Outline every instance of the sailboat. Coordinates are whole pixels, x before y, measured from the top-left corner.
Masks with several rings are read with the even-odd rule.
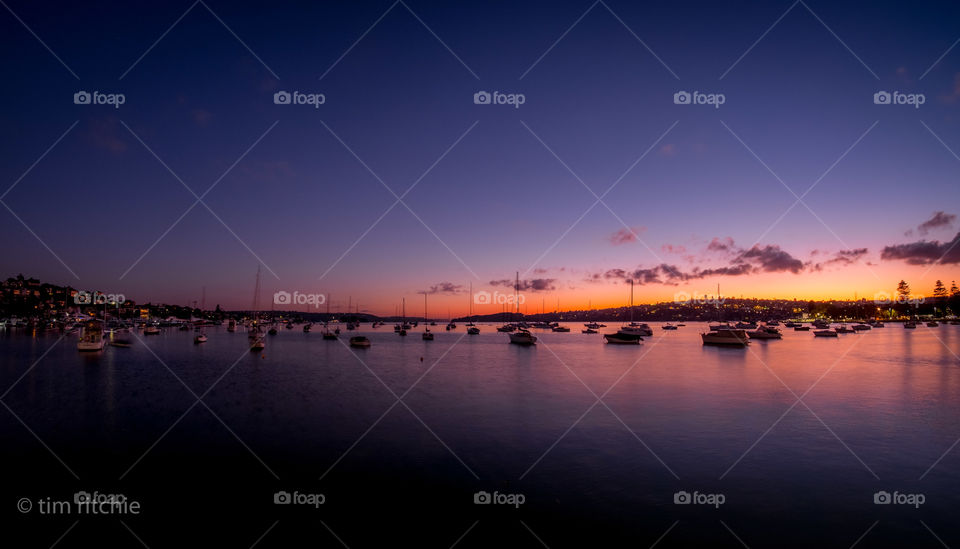
[[[469,322],[465,325],[468,327],[467,334],[472,335],[476,335],[480,334],[480,330],[472,321],[472,305],[473,301],[472,282],[470,284],[470,292],[468,298]]]
[[[641,343],[643,336],[652,334],[647,325],[638,325],[633,322],[633,305],[634,283],[632,278],[630,282],[631,287],[630,298],[630,324],[625,326],[621,326],[617,332],[612,334],[603,334],[606,342],[612,344],[632,344],[636,345]]]
[[[515,332],[509,333],[509,343],[527,346],[536,344],[537,338],[530,333],[527,329],[520,328]],[[517,308],[517,315],[519,318],[519,301],[518,297],[519,287],[519,272],[516,273],[515,292],[515,301]]]
[[[248,333],[248,340],[251,351],[259,351],[265,349],[265,343],[258,317],[259,300],[261,284],[260,278],[261,272],[260,266],[258,264],[253,301],[253,318]]]
[[[434,340],[434,335],[427,326],[422,334],[422,339],[426,341],[430,341]],[[427,293],[425,290],[424,295],[424,321],[426,325],[427,319]]]
[[[407,336],[407,330],[409,327],[406,322],[405,317],[405,298],[402,298],[402,318],[399,330],[397,330],[398,335],[403,336]]]
[[[746,347],[749,343],[749,337],[745,329],[738,329],[728,324],[726,326],[720,327],[701,334],[702,341],[703,345],[712,345],[729,346]],[[717,296],[719,302],[720,292],[718,283],[718,291]],[[719,303],[717,304],[719,317]]]

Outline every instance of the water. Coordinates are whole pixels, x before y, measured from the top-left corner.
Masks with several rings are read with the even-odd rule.
[[[489,325],[476,337],[435,327],[436,341],[424,342],[416,330],[401,339],[389,326],[359,331],[372,340],[371,349],[349,349],[345,329],[340,342],[281,328],[262,353],[250,353],[244,333],[208,328],[209,343],[194,346],[191,333],[167,329],[160,336],[143,336],[133,347],[83,355],[75,350],[75,337],[12,331],[0,332],[2,387],[14,386],[2,399],[12,412],[1,409],[2,457],[13,477],[2,489],[14,532],[32,540],[22,546],[50,546],[78,517],[12,511],[15,499],[71,499],[77,490],[122,493],[143,503],[142,514],[121,518],[150,548],[184,540],[185,532],[165,525],[181,524],[197,544],[250,546],[277,521],[257,547],[286,546],[306,540],[337,544],[334,534],[350,547],[382,546],[384,542],[448,547],[469,530],[456,547],[545,544],[550,547],[633,545],[657,547],[717,546],[748,547],[829,545],[848,547],[866,533],[856,547],[951,545],[960,544],[960,529],[953,519],[960,497],[960,447],[948,452],[960,437],[960,326],[906,330],[897,325],[829,340],[784,328],[784,340],[753,342],[748,350],[702,347],[698,335],[706,326],[691,322],[674,333],[659,329],[639,347],[605,345],[598,335],[535,330],[541,342],[533,348],[515,346]],[[133,536],[113,517],[84,517],[61,545],[130,544]],[[274,505],[273,494],[278,491],[325,494],[323,506]],[[474,492],[524,495],[522,506],[473,504]],[[922,506],[873,504],[875,492],[924,495]],[[678,492],[723,495],[721,506],[674,504]]]

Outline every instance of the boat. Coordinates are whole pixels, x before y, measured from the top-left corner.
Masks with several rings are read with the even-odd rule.
[[[312,327],[312,323],[308,323],[303,326],[303,331],[304,333],[308,333],[311,331]]]
[[[562,332],[564,333],[569,332],[572,330],[568,327],[560,326],[556,326],[552,327],[552,332]]]
[[[906,321],[908,322],[904,322],[903,327],[906,329],[914,329],[917,327],[917,323],[912,321]]]
[[[191,327],[190,323],[185,322],[181,322],[179,326],[179,330],[182,331],[189,331]]]
[[[838,337],[838,333],[835,331],[827,329],[820,330],[815,330],[813,333],[815,337],[834,337],[834,338]]]
[[[229,332],[235,332],[236,330],[237,324],[235,319],[230,319],[228,323],[227,330]]]
[[[594,334],[599,333],[598,331],[591,328],[587,328],[581,331],[584,334]]]
[[[466,324],[467,328],[467,335],[480,335],[480,329],[471,321]],[[470,284],[470,292],[468,296],[468,318],[472,319],[472,307],[474,296],[472,289],[472,281]]]
[[[422,340],[427,341],[434,341],[434,335],[427,326],[422,334]],[[424,292],[424,322],[427,323],[427,294],[428,293]]]
[[[208,338],[205,332],[201,331],[195,336],[194,341],[195,344],[199,344],[204,343],[208,341]]]
[[[710,331],[716,331],[724,329],[725,330],[733,329],[737,329],[735,326],[729,323],[722,323],[718,324],[709,325],[708,327]]]
[[[129,348],[133,346],[133,341],[129,339],[123,338],[115,338],[109,342],[110,346],[121,348]]]
[[[749,337],[744,329],[721,329],[711,332],[701,333],[702,341],[704,345],[712,345],[735,346],[744,347],[748,345],[749,341]]]
[[[399,326],[399,329],[395,329],[396,333],[401,336],[407,336],[407,330],[411,328],[409,326],[406,322],[405,317],[405,297],[402,300],[402,309],[403,307],[402,316],[402,322]]]
[[[812,324],[814,328],[822,329],[826,329],[830,328],[830,326],[828,322],[824,320],[820,319],[816,319],[818,320],[814,320]]]
[[[603,336],[607,344],[624,344],[639,345],[642,341],[642,336],[632,336],[618,332],[611,334],[604,334]]]
[[[529,331],[521,329],[515,332],[509,334],[510,343],[521,345],[534,345],[538,339],[532,335]]]
[[[750,339],[782,339],[782,334],[778,328],[771,326],[764,326],[752,331],[746,333]]]
[[[754,330],[758,330],[758,325],[754,322],[741,322],[743,321],[735,323],[734,329]]]
[[[773,327],[779,326],[779,321],[775,320],[769,320],[764,323],[768,326],[775,326]]]
[[[954,320],[949,323],[951,325],[960,325],[960,320]]]
[[[630,317],[631,322],[627,325],[623,326],[615,333],[603,335],[605,342],[615,344],[639,344],[642,340],[643,336],[652,336],[652,332],[646,324],[638,324],[632,321],[633,309],[633,302],[634,282],[631,278],[630,307]]]
[[[835,328],[835,331],[839,334],[852,333],[856,333],[856,330],[849,328],[844,324],[841,324],[841,326]]]
[[[322,337],[322,339],[327,340],[334,340],[338,339],[338,335],[336,333],[332,332],[328,329],[327,329],[323,332]]]
[[[287,328],[285,329],[293,329],[294,326],[292,322],[288,322],[285,327]]]
[[[860,331],[866,331],[871,329],[872,327],[869,325],[863,323],[853,324],[852,329],[859,332]]]
[[[152,323],[145,326],[143,331],[144,335],[156,335],[160,334],[160,329],[158,325]]]
[[[928,327],[938,327],[939,325],[939,323],[935,321],[929,321],[931,322],[927,322],[926,325]]]
[[[601,325],[595,322],[590,322],[592,323],[588,323],[584,324],[585,327],[589,329],[597,329],[601,327]]]
[[[78,351],[85,352],[98,351],[102,350],[104,346],[103,329],[99,321],[88,321],[84,327],[81,333],[80,339],[77,344]]]
[[[799,325],[794,327],[795,332],[796,331],[810,331],[811,327],[809,326]]]
[[[248,332],[248,342],[250,347],[250,351],[259,351],[265,349],[265,343],[262,331],[258,319],[259,302],[261,286],[261,272],[259,264],[256,276],[252,310],[253,316]]]
[[[513,325],[507,325],[510,327],[509,342],[513,344],[524,345],[534,345],[538,339],[530,333],[526,328],[516,328],[515,332]],[[515,289],[516,317],[520,316],[518,295],[519,291],[519,272],[516,272]],[[503,331],[500,327],[497,331]]]
[[[516,330],[516,327],[512,324],[506,324],[504,325],[496,328],[498,332],[508,333]]]
[[[270,326],[272,327],[268,330],[268,334],[271,335],[277,335],[278,331],[276,327],[274,326]]]
[[[869,323],[869,325],[873,328],[881,328],[885,327],[884,323],[880,321],[874,321]]]
[[[784,327],[795,328],[803,326],[801,325],[803,324],[796,322],[792,321],[789,321],[785,322]]]
[[[662,326],[663,331],[664,330],[677,330],[677,326],[670,324],[666,324]]]
[[[354,336],[350,338],[349,343],[351,347],[364,348],[370,348],[371,344],[370,340],[364,336]]]

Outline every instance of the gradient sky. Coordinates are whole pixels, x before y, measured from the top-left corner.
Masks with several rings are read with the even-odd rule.
[[[544,291],[526,291],[528,310],[619,305],[629,296],[623,279],[669,264],[637,289],[637,302],[672,299],[677,292],[736,295],[793,298],[868,298],[906,278],[918,293],[929,294],[936,279],[960,279],[958,235],[960,152],[960,53],[960,4],[948,1],[913,4],[866,2],[648,3],[608,2],[324,2],[307,8],[282,1],[245,5],[209,0],[204,4],[129,5],[121,2],[50,6],[16,0],[0,11],[0,52],[5,84],[0,89],[0,171],[5,209],[0,209],[0,272],[126,295],[140,301],[193,302],[206,286],[207,306],[250,307],[257,265],[262,263],[264,308],[275,290],[327,293],[342,311],[349,296],[372,313],[389,313],[406,296],[409,314],[422,311],[421,291],[438,288],[430,303],[436,315],[466,312],[466,289],[513,292],[490,282],[521,276]],[[124,106],[74,105],[73,94],[80,90],[126,94]],[[273,94],[280,90],[326,94],[324,106],[274,105]],[[525,94],[524,106],[474,105],[473,94],[481,90]],[[873,94],[880,90],[925,94],[924,106],[874,105]],[[673,93],[682,90],[725,94],[723,106],[674,105]],[[752,274],[703,276],[701,270],[737,267]],[[199,206],[178,177],[199,196],[218,181]],[[819,180],[803,201],[786,213],[798,196]],[[399,196],[420,180],[399,205],[384,184]],[[708,250],[713,238],[732,247]],[[618,180],[601,204],[586,210]]]

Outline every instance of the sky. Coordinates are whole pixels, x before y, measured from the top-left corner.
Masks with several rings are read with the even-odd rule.
[[[421,314],[424,291],[433,315],[464,314],[472,291],[511,294],[519,272],[526,312],[624,305],[633,279],[638,303],[715,293],[719,283],[722,295],[811,299],[871,298],[906,278],[916,293],[929,296],[935,281],[960,279],[960,155],[960,6],[955,2],[657,2],[320,2],[306,7],[290,2],[167,2],[152,6],[115,2],[49,5],[12,0],[0,12],[0,64],[3,74],[0,145],[0,276],[24,275],[146,301],[251,308],[258,267],[263,287],[259,308],[270,308],[274,292],[323,294],[333,309],[392,314],[403,298],[410,313]],[[77,92],[88,92],[104,104],[75,104]],[[505,305],[475,305],[474,313],[495,313]],[[304,104],[283,104],[284,91]]]

